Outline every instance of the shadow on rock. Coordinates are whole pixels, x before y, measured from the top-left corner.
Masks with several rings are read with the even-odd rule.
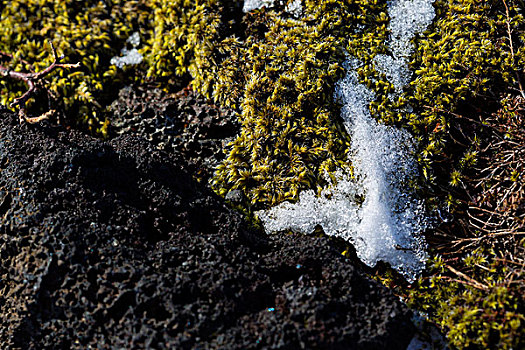
[[[339,253],[329,239],[281,234],[269,237],[249,227],[239,214],[228,209],[219,198],[198,183],[185,171],[186,161],[175,155],[161,152],[146,142],[129,136],[121,136],[109,142],[94,140],[80,133],[49,125],[18,125],[15,115],[5,111],[0,113],[0,305],[0,342],[7,348],[39,349],[134,348],[214,348],[247,349],[254,348],[405,349],[414,333],[409,310],[392,294],[371,280]]]

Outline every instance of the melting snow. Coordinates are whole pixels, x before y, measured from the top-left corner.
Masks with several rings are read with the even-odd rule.
[[[274,5],[275,0],[245,0],[243,8],[243,12],[247,13],[247,12],[267,6],[270,7]],[[285,8],[285,12],[289,13],[296,17],[302,16],[302,5],[301,0],[294,0],[289,2]]]
[[[269,210],[257,213],[267,230],[271,232],[287,229],[305,233],[312,232],[316,225],[321,225],[327,234],[343,237],[353,243],[360,259],[371,266],[380,260],[387,261],[410,280],[414,280],[424,267],[424,263],[427,258],[426,245],[421,234],[429,225],[422,201],[418,200],[408,184],[409,180],[417,176],[417,166],[411,155],[413,151],[413,140],[406,131],[378,123],[370,114],[368,106],[375,94],[359,83],[355,69],[362,63],[350,57],[346,63],[347,75],[338,85],[335,97],[343,103],[342,114],[346,128],[352,139],[350,160],[354,166],[354,179],[339,173],[339,181],[330,188],[324,190],[321,196],[316,196],[312,190],[301,193],[298,203],[284,203]],[[390,45],[392,56],[382,56],[375,59],[378,68],[383,70],[399,92],[410,79],[410,70],[405,66],[411,51],[409,43],[414,35],[428,26],[434,15],[432,0],[401,0],[389,2],[391,40]]]
[[[303,11],[302,6],[301,0],[295,0],[289,3],[288,3],[285,9],[285,11],[295,16],[295,17],[299,17],[301,16]]]
[[[121,57],[116,56],[111,58],[110,63],[117,66],[118,68],[122,68],[127,65],[133,65],[140,64],[143,59],[143,55],[138,52],[137,48],[140,44],[140,37],[138,32],[135,32],[128,38],[126,42],[130,44],[133,48],[129,50],[126,48],[121,49]]]
[[[388,10],[391,19],[389,24],[390,38],[389,46],[391,55],[377,55],[375,58],[376,67],[386,75],[388,79],[394,86],[398,93],[410,81],[411,73],[408,67],[408,61],[412,51],[412,46],[410,42],[417,33],[425,30],[431,23],[434,17],[433,0],[401,0],[397,1],[389,1]]]
[[[272,6],[274,2],[274,0],[245,0],[243,8],[243,12],[247,13],[253,10],[261,8],[265,6]]]

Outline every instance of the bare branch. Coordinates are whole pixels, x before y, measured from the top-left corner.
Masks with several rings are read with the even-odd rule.
[[[20,116],[22,122],[24,120],[30,123],[33,119],[40,120],[39,118],[27,118],[25,115],[25,105],[28,100],[35,92],[37,83],[57,68],[65,69],[76,68],[80,68],[80,63],[72,64],[65,64],[59,63],[62,58],[58,56],[54,45],[50,43],[54,59],[53,63],[43,70],[39,72],[33,72],[27,73],[17,72],[0,65],[0,73],[5,76],[14,79],[23,81],[28,85],[28,90],[21,96],[17,98],[11,103],[10,107],[20,106]],[[13,58],[10,54],[0,53],[4,56],[11,59]]]
[[[449,265],[445,265],[446,268],[457,276],[463,279],[463,281],[459,281],[457,282],[462,282],[470,285],[476,288],[483,290],[489,290],[488,286],[485,285],[481,283],[461,272]]]

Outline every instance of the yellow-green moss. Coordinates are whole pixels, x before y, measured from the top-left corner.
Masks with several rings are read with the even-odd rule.
[[[506,262],[493,251],[482,248],[478,248],[462,259],[464,275],[453,273],[447,268],[447,263],[440,257],[435,257],[433,269],[435,275],[428,279],[421,279],[410,292],[408,302],[410,306],[423,311],[446,332],[447,337],[451,344],[460,349],[518,349],[525,344],[525,319],[523,307],[523,289],[515,287],[509,279],[509,270]]]
[[[508,250],[516,248],[519,256],[524,250],[510,232],[505,243],[490,243],[494,234],[515,230],[510,226],[488,227],[483,232],[479,227],[489,214],[480,210],[476,212],[472,209],[480,205],[492,212],[499,205],[479,193],[489,187],[497,191],[510,188],[507,183],[486,177],[480,180],[484,167],[500,161],[502,150],[491,150],[489,143],[502,138],[494,124],[495,112],[506,108],[510,97],[520,95],[524,75],[525,39],[524,2],[519,0],[495,1],[489,2],[470,0],[436,0],[436,19],[431,27],[417,42],[417,47],[412,66],[415,71],[415,78],[407,91],[406,99],[415,112],[403,115],[402,124],[412,130],[419,142],[418,158],[427,179],[438,185],[434,192],[447,199],[457,218],[457,225],[448,227],[450,240],[458,239],[454,244],[450,244],[444,254],[455,254],[456,258],[446,262],[437,257],[433,277],[420,282],[410,295],[411,305],[428,313],[430,318],[446,331],[448,340],[458,349],[521,348],[525,342],[523,328],[524,323],[523,276],[516,275],[516,264],[522,263],[518,255],[514,261]],[[461,249],[457,248],[463,238],[469,235]],[[510,154],[514,150],[506,149],[503,153]]]
[[[498,108],[501,93],[507,91],[517,91],[519,84],[518,76],[522,81],[525,58],[525,33],[524,4],[522,0],[492,1],[460,0],[442,0],[435,3],[437,19],[419,42],[412,66],[415,70],[415,78],[407,98],[412,106],[416,107],[415,113],[409,115],[406,122],[418,136],[421,146],[419,158],[427,178],[434,180],[433,163],[448,160],[453,168],[449,182],[454,185],[458,185],[464,169],[471,165],[475,157],[473,150],[455,141],[463,136],[458,131],[472,136],[472,141],[477,142],[473,135],[477,132],[480,137],[481,125],[476,125],[476,121],[482,122],[483,114]],[[475,121],[467,126],[456,114],[466,114]],[[451,137],[455,132],[456,140]]]
[[[9,64],[12,70],[27,71],[33,68],[38,71],[48,66],[53,58],[46,42],[53,42],[59,54],[63,54],[65,63],[81,62],[82,68],[74,72],[59,71],[50,76],[45,86],[56,97],[52,104],[61,107],[72,123],[80,121],[87,123],[93,132],[107,125],[105,107],[124,83],[154,81],[171,90],[179,89],[194,76],[194,85],[205,94],[214,76],[214,67],[218,64],[213,58],[217,51],[214,47],[232,31],[234,14],[240,12],[240,1],[146,1],[142,0],[120,1],[98,1],[14,0],[1,2],[0,33],[0,51],[13,55],[14,59],[3,64]],[[139,66],[120,69],[110,63],[112,57],[119,56],[127,38],[135,31],[139,31],[142,41],[140,49],[146,61]],[[26,88],[22,83],[3,78],[0,82],[1,103],[9,105],[12,100],[23,93]],[[44,111],[47,106],[39,106],[33,103],[35,113]]]
[[[211,92],[211,84],[215,80],[218,66],[224,57],[224,47],[229,47],[229,37],[239,31],[242,14],[242,1],[228,0],[196,0],[192,1],[174,0],[155,0],[147,3],[152,15],[151,29],[143,32],[147,38],[146,45],[140,50],[144,55],[148,65],[148,76],[166,82],[165,87],[173,87],[173,80],[191,76],[192,86],[209,98]]]
[[[243,42],[235,41],[231,53],[218,71],[218,81],[214,88],[214,99],[232,106],[240,102],[242,128],[240,136],[230,145],[227,159],[218,169],[215,179],[215,186],[222,195],[233,189],[242,189],[250,202],[260,208],[274,205],[286,200],[296,200],[300,190],[322,186],[325,174],[332,174],[335,169],[348,169],[349,139],[339,120],[339,108],[335,105],[333,95],[336,82],[343,77],[344,71],[341,66],[345,58],[346,49],[351,49],[350,53],[363,56],[381,45],[386,34],[386,4],[381,4],[377,1],[306,1],[304,5],[304,16],[297,20],[280,11],[257,10],[253,15],[264,29],[263,33],[256,31]]]
[[[62,105],[68,116],[79,115],[81,121],[87,122],[93,130],[104,126],[103,106],[100,104],[120,79],[115,66],[110,65],[110,58],[118,54],[126,39],[137,26],[145,21],[147,13],[139,10],[140,1],[92,1],[17,0],[1,1],[0,34],[0,50],[13,55],[14,59],[9,63],[14,70],[25,71],[31,69],[22,60],[31,64],[36,71],[43,69],[52,62],[53,58],[47,42],[53,42],[59,53],[65,56],[64,62],[69,63],[81,62],[82,68],[74,72],[60,71],[50,76],[46,86],[56,97],[54,104]],[[3,79],[0,82],[1,102],[8,105],[13,99],[21,94],[26,88],[23,84]]]

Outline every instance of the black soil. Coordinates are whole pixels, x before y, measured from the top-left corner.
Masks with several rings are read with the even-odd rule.
[[[216,196],[187,172],[187,161],[178,153],[163,153],[146,141],[129,136],[121,136],[107,142],[92,139],[84,134],[49,125],[20,125],[13,113],[1,111],[0,120],[0,344],[9,349],[144,349],[187,349],[313,348],[336,349],[405,349],[413,334],[410,311],[390,292],[370,279],[340,253],[340,247],[327,238],[281,234],[269,236],[248,226],[241,215],[231,210]]]

